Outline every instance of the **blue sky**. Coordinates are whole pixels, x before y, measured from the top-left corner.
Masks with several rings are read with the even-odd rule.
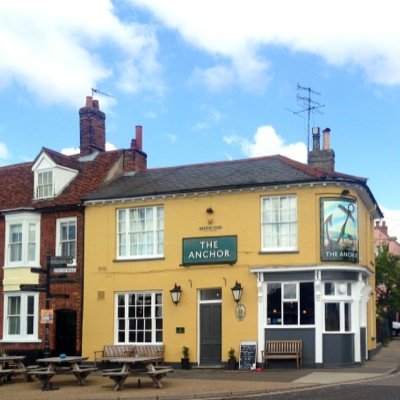
[[[391,234],[400,237],[400,185],[397,175],[400,165],[399,149],[400,125],[400,33],[394,1],[332,2],[305,0],[301,2],[256,0],[241,1],[181,0],[57,0],[2,0],[0,8],[0,166],[35,159],[42,146],[69,153],[79,146],[79,111],[92,87],[113,97],[94,94],[99,100],[101,109],[106,112],[107,140],[109,148],[129,147],[135,125],[143,125],[144,149],[147,153],[149,168],[235,159],[279,153],[304,162],[307,148],[307,112],[293,114],[305,108],[296,96],[307,96],[307,91],[297,90],[298,84],[319,93],[311,97],[322,106],[311,115],[311,126],[331,129],[331,146],[336,154],[336,171],[369,178],[368,184],[384,213]]]

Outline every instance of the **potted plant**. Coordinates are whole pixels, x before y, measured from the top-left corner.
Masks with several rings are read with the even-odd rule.
[[[182,354],[181,363],[182,369],[186,369],[186,370],[190,369],[191,365],[190,366],[189,355],[189,349],[187,346],[183,346],[182,349]]]
[[[235,350],[232,346],[228,352],[228,358],[227,367],[230,371],[231,370],[237,369],[237,362],[235,354]]]

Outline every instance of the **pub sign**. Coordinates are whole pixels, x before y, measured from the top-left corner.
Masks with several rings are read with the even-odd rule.
[[[359,240],[358,231],[358,210],[356,201],[345,198],[323,198],[321,201],[321,259],[324,261],[339,261],[358,262],[358,244]]]
[[[232,264],[237,262],[237,236],[220,236],[218,237],[210,237],[188,238],[183,238],[183,260],[182,264],[186,266],[191,265],[218,264]]]

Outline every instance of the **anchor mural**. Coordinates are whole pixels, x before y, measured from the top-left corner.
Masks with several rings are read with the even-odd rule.
[[[348,261],[354,262],[358,262],[358,230],[357,207],[357,203],[351,199],[335,198],[321,199],[321,256],[322,260]]]

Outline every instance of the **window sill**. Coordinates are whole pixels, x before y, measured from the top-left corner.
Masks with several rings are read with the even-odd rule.
[[[35,338],[37,339],[29,339],[9,338],[5,338],[0,340],[0,343],[35,343],[42,343],[42,340]]]
[[[163,256],[159,256],[161,257],[152,257],[134,258],[115,259],[112,261],[116,263],[133,262],[137,262],[150,261],[165,260],[165,257]]]
[[[263,250],[258,253],[260,255],[280,254],[298,254],[299,252],[300,251],[296,249],[292,250],[280,250],[276,249],[278,250]]]

